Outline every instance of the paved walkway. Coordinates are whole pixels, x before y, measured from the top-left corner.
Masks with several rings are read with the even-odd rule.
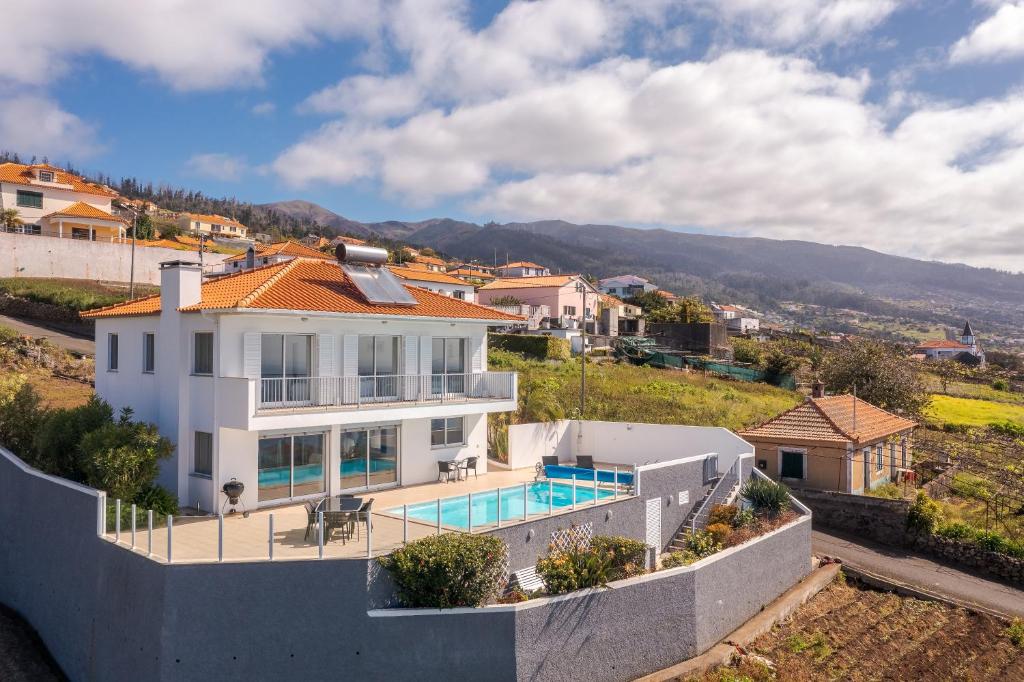
[[[69,334],[42,326],[38,321],[29,321],[0,315],[0,326],[5,326],[14,329],[19,333],[39,339],[44,338],[50,342],[69,351],[83,355],[95,356],[95,346],[94,341],[82,337]]]
[[[816,554],[837,557],[853,567],[915,587],[931,593],[982,606],[999,613],[1016,616],[1024,616],[1024,591],[1005,584],[984,578],[979,575],[936,562],[902,548],[884,546],[831,531],[825,532],[817,529],[812,532],[813,550]]]

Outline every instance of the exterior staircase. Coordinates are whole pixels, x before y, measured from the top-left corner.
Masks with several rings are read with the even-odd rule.
[[[741,484],[739,473],[740,460],[737,460],[727,473],[719,477],[705,493],[704,497],[695,504],[669,544],[667,551],[672,552],[681,551],[686,548],[685,535],[698,529],[702,529],[706,526],[712,508],[719,504],[726,504],[738,494]]]

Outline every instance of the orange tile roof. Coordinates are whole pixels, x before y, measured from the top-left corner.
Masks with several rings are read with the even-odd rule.
[[[269,245],[255,244],[254,248],[257,257],[284,256],[320,259],[334,261],[334,256],[317,250],[295,241],[288,240],[281,242],[277,242]],[[243,253],[225,259],[225,262],[245,260],[247,254]]]
[[[127,223],[124,219],[102,210],[84,202],[76,202],[62,209],[43,216],[44,218],[64,217],[75,218],[98,219]]]
[[[214,214],[199,214],[189,213],[188,215],[191,220],[206,223],[222,225],[227,225],[245,228],[247,227],[234,219]]]
[[[442,259],[437,257],[424,255],[420,254],[420,255],[415,256],[414,261],[416,262],[434,265],[444,266],[447,263]]]
[[[465,286],[471,286],[462,280],[456,278],[444,273],[428,270],[411,269],[406,267],[389,266],[392,272],[397,276],[403,279],[429,282],[442,283]]]
[[[0,182],[41,187],[46,188],[48,184],[40,182],[32,171],[36,168],[54,172],[54,182],[58,184],[70,185],[73,191],[97,195],[110,198],[114,198],[119,196],[116,192],[104,186],[88,182],[81,177],[67,172],[61,169],[45,164],[28,165],[13,163],[0,163]]]
[[[497,278],[490,273],[464,268],[457,268],[448,271],[448,274],[460,277],[476,278],[482,280],[493,280]]]
[[[670,301],[677,300],[678,296],[670,292],[663,290],[659,289],[654,292],[663,298]]]
[[[546,269],[545,266],[540,265],[532,262],[526,261],[519,261],[510,263],[506,265],[499,265],[497,269],[510,268],[522,267],[531,268],[535,268]]]
[[[959,342],[948,340],[931,340],[919,343],[914,346],[915,349],[953,349],[970,350],[971,346],[963,344]]]
[[[500,278],[481,287],[481,289],[491,290],[548,287],[560,287],[580,278],[578,274],[567,274],[565,275],[556,275],[510,278]]]
[[[344,243],[354,245],[364,245],[368,243],[364,240],[352,237],[344,236],[336,236],[330,243],[335,246],[340,243]]]
[[[824,441],[837,442],[866,442],[873,441],[916,427],[915,422],[882,409],[851,395],[840,395],[821,398],[812,398],[758,426],[738,432],[742,437],[755,439]],[[854,421],[854,406],[856,402],[856,421]]]
[[[406,287],[418,303],[412,306],[376,305],[367,302],[337,264],[299,258],[209,280],[201,284],[201,303],[181,308],[184,313],[205,310],[290,310],[308,312],[409,316],[413,317],[507,321],[520,321],[520,317],[411,286]],[[84,312],[82,317],[97,318],[158,314],[160,307],[159,295]]]

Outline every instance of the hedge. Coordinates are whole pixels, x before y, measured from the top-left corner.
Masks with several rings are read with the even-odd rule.
[[[545,335],[508,334],[490,333],[488,337],[488,346],[522,354],[528,357],[543,360],[567,360],[571,358],[569,340]]]

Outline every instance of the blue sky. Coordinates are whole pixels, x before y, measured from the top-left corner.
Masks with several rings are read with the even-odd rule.
[[[12,31],[0,45],[7,73],[0,77],[0,147],[81,167],[260,202],[303,197],[356,220],[415,219],[443,215],[479,221],[554,218],[862,245],[894,253],[1020,270],[1024,267],[1024,193],[1018,190],[1024,155],[1024,0],[541,0],[530,2],[295,0],[122,2],[113,0],[12,1]]]

